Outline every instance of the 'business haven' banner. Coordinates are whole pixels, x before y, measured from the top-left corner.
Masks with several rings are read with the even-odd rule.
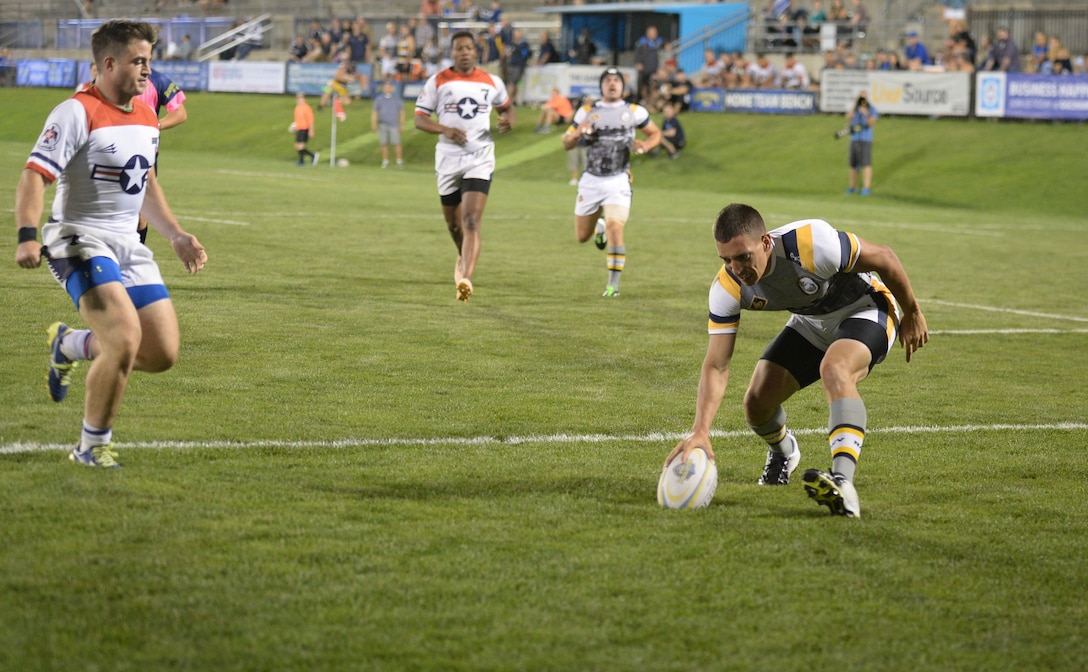
[[[1088,119],[1088,76],[1065,76],[994,72],[981,72],[976,75],[977,92],[975,112],[978,117],[994,117],[1081,120]]]

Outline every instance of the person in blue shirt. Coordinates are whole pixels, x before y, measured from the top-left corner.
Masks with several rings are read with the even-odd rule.
[[[846,194],[858,193],[858,183],[859,169],[861,174],[861,196],[868,196],[871,192],[871,181],[872,175],[871,160],[873,136],[873,128],[879,116],[875,108],[870,104],[866,92],[862,91],[851,108],[846,114],[849,121],[850,138],[849,155],[849,185]]]
[[[667,150],[670,159],[677,159],[679,156],[679,152],[686,144],[685,134],[682,126],[676,116],[677,109],[675,104],[671,103],[667,103],[663,109],[664,118],[661,129],[662,133],[661,145]]]
[[[905,59],[908,63],[915,59],[919,59],[922,65],[930,65],[931,61],[925,46],[919,39],[917,31],[911,31],[908,35],[908,43],[905,48]]]

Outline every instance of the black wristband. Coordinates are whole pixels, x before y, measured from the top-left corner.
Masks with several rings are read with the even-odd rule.
[[[37,240],[38,228],[33,226],[26,226],[18,228],[18,243],[21,244],[25,242],[36,242]]]

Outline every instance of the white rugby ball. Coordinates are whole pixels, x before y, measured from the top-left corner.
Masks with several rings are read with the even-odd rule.
[[[288,127],[287,129],[288,133],[294,133],[297,131],[297,127],[295,123],[291,122]]]
[[[660,506],[667,509],[699,509],[709,505],[716,490],[718,474],[715,462],[710,460],[706,451],[702,448],[695,448],[689,455],[687,462],[682,462],[677,458],[664,468],[659,479],[657,491],[657,499]]]
[[[351,164],[347,158],[339,158],[337,161],[337,166],[341,168],[346,168]]]

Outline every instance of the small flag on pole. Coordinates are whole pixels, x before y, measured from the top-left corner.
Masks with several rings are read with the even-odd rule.
[[[342,122],[346,120],[346,115],[341,101],[338,96],[334,100],[334,112],[338,120]]]

